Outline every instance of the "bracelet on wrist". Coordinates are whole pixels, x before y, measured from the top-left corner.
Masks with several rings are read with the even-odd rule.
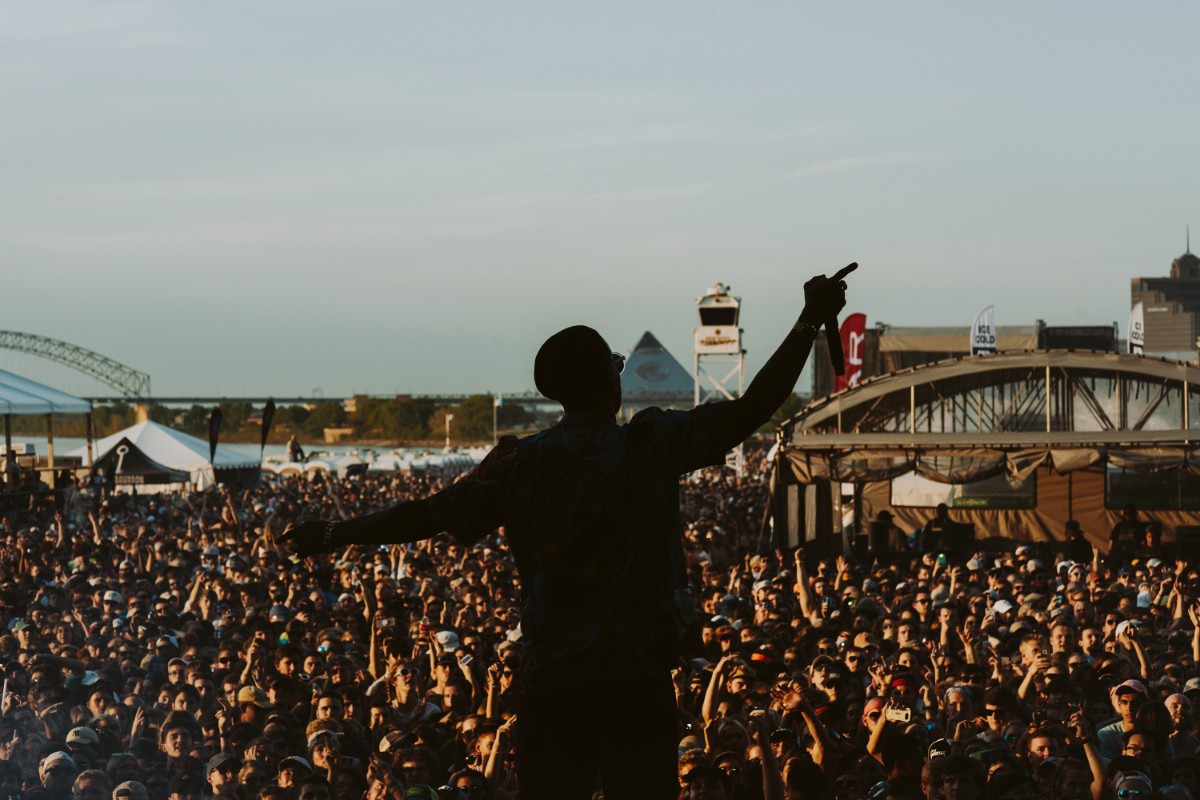
[[[799,334],[815,339],[817,335],[817,327],[799,318],[793,326],[793,331]]]
[[[328,552],[332,546],[332,537],[335,526],[340,522],[337,520],[332,520],[327,523],[323,536],[323,548]]]

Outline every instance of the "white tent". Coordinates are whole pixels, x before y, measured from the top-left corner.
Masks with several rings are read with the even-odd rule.
[[[0,414],[7,415],[57,414],[89,414],[92,410],[90,401],[82,399],[4,370],[0,370]]]
[[[154,461],[163,466],[189,473],[193,486],[202,489],[219,482],[245,483],[249,480],[257,481],[262,465],[257,458],[244,455],[226,446],[218,445],[213,465],[209,463],[210,447],[207,441],[151,421],[145,421],[101,439],[96,444],[96,461],[102,458],[125,438]],[[81,455],[81,450],[70,455]]]
[[[4,434],[2,455],[6,458],[12,447],[11,416],[16,415],[45,415],[68,414],[91,415],[92,409],[90,401],[82,399],[29,379],[4,370],[0,370],[0,414],[3,418]],[[53,430],[48,421],[47,426],[48,452],[48,468],[53,482],[54,459]],[[79,453],[85,464],[89,462],[86,447]],[[90,432],[90,416],[87,426]]]

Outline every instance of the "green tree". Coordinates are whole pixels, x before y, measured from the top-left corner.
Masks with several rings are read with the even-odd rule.
[[[325,428],[344,427],[348,421],[346,411],[340,401],[325,401],[318,404],[311,412],[305,422],[305,431],[315,436],[322,436]]]
[[[418,441],[430,439],[432,435],[428,422],[437,407],[432,400],[421,398],[396,398],[379,404],[372,412],[369,422],[371,428],[387,438],[408,441]]]
[[[182,429],[189,434],[202,437],[207,435],[210,414],[211,410],[203,406],[194,403],[190,408],[185,411],[182,416]]]
[[[534,417],[523,405],[516,403],[506,403],[497,408],[497,426],[501,432],[509,432],[527,429],[534,422]]]
[[[454,414],[454,418],[451,422],[450,441],[461,439],[461,434],[457,427],[457,415],[453,406],[442,406],[436,408],[427,420],[427,427],[430,433],[430,438],[440,440],[445,436],[446,428],[446,414]]]
[[[222,431],[230,432],[238,430],[244,426],[253,411],[253,407],[247,402],[224,402],[219,405],[222,412]]]
[[[273,423],[273,429],[302,430],[310,414],[309,409],[302,405],[289,405],[277,407]]]
[[[452,437],[472,441],[485,440],[490,441],[493,434],[493,398],[489,395],[478,394],[469,396],[453,409],[455,416],[452,427]]]
[[[354,412],[350,417],[350,421],[360,433],[381,433],[376,422],[377,416],[380,409],[386,406],[386,401],[375,398],[362,398],[357,404]]]

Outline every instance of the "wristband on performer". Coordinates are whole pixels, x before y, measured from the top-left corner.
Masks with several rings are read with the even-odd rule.
[[[802,316],[794,323],[792,330],[797,333],[811,340],[815,340],[818,332],[818,327],[804,320]]]
[[[324,550],[329,553],[333,545],[333,540],[332,538],[335,526],[340,522],[336,520],[330,520],[327,524],[325,528],[322,541]]]

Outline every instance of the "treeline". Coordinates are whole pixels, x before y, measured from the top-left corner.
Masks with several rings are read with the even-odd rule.
[[[276,407],[270,440],[280,442],[295,434],[303,440],[321,440],[325,428],[353,428],[355,438],[408,442],[443,441],[446,434],[446,415],[453,415],[450,427],[451,440],[457,442],[490,442],[493,434],[493,397],[473,394],[457,405],[441,406],[426,398],[358,399],[354,411],[349,413],[341,400],[329,400],[310,405],[288,405]],[[227,441],[242,438],[256,440],[261,434],[262,408],[243,402],[220,403],[222,414],[222,439]],[[155,404],[150,407],[150,419],[203,438],[207,437],[212,407],[196,405],[183,409]],[[136,407],[124,401],[93,407],[93,431],[97,439],[136,424]],[[496,408],[496,428],[504,433],[523,431],[533,424],[535,418],[520,404],[507,404]],[[55,437],[84,437],[86,424],[83,417],[62,415],[53,419]],[[13,416],[12,421],[14,435],[39,436],[46,434],[46,421],[44,416]]]
[[[270,440],[279,444],[293,434],[306,441],[322,440],[325,428],[353,428],[354,438],[413,443],[445,440],[446,414],[452,414],[451,441],[461,443],[491,441],[493,430],[493,396],[480,394],[468,396],[458,405],[439,406],[427,398],[378,399],[358,397],[354,412],[348,412],[342,400],[327,400],[311,405],[290,405],[277,407]],[[222,403],[222,440],[259,441],[262,408],[242,402]],[[150,417],[155,421],[206,439],[212,407],[195,405],[188,409],[151,405]],[[118,402],[95,406],[93,413],[93,434],[99,439],[136,423],[136,408],[130,403]],[[550,419],[537,420],[522,404],[507,404],[496,408],[496,427],[500,433],[521,433],[531,430],[539,422],[548,423]],[[757,433],[771,438],[780,425],[804,407],[808,400],[794,393]],[[25,436],[43,436],[46,432],[45,416],[12,416],[13,433]],[[54,417],[54,432],[57,437],[85,437],[85,418],[66,415]]]

